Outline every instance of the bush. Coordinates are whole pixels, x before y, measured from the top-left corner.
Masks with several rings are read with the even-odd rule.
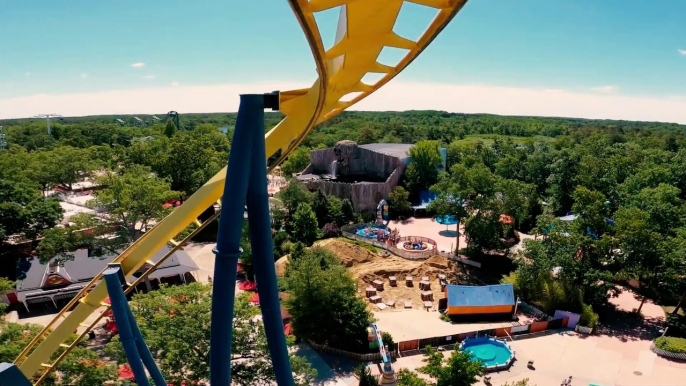
[[[584,304],[583,303],[582,308],[581,316],[579,322],[580,325],[592,328],[595,328],[598,323],[599,316],[593,311],[592,306]]]
[[[359,380],[359,386],[379,386],[378,382],[375,376],[372,375],[371,372],[367,366],[363,364],[359,366],[355,369],[355,373]]]
[[[332,237],[336,237],[340,236],[341,232],[339,228],[335,222],[330,222],[325,225],[323,230],[324,234],[324,237],[328,238]]]
[[[387,332],[382,332],[381,337],[382,335],[382,341],[385,346],[387,346],[389,351],[394,351],[395,342],[394,341],[391,334]]]
[[[669,352],[673,353],[686,354],[686,339],[682,338],[670,337],[661,337],[654,340],[654,343],[656,347]]]

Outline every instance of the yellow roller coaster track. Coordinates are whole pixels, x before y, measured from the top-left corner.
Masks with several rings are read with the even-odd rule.
[[[399,36],[394,29],[401,8],[406,0],[288,0],[302,28],[312,51],[319,77],[311,87],[280,93],[280,110],[286,117],[265,135],[266,153],[269,157],[281,151],[278,161],[272,167],[277,165],[295,149],[316,125],[338,114],[374,92],[398,74],[417,57],[461,9],[468,0],[411,0],[407,2],[434,8],[437,13],[423,34],[415,41]],[[110,306],[104,303],[107,293],[101,273],[94,278],[51,322],[23,351],[15,361],[25,375],[36,380],[36,386],[44,379],[82,338],[96,325],[102,314],[91,324],[84,323],[91,314],[105,310]],[[149,261],[150,257],[167,243],[173,244],[172,250],[130,285],[128,292],[155,269],[159,264],[217,216],[202,223],[196,218],[209,207],[220,202],[222,196],[226,171],[225,167],[213,177],[184,203],[128,248],[113,261],[121,264],[126,277],[130,277]],[[340,12],[334,45],[325,51],[314,14],[338,7]],[[384,47],[405,49],[408,53],[394,66],[381,64],[376,60]],[[180,242],[172,239],[194,222],[199,227],[193,234]],[[366,84],[361,81],[367,73],[383,74],[374,84]],[[78,327],[85,328],[73,344],[65,343]],[[357,95],[348,101],[341,101],[349,93]],[[54,360],[50,362],[60,348],[64,349]]]

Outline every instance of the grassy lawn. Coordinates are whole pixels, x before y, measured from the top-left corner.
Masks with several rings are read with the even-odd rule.
[[[351,240],[344,237],[338,237],[337,240],[348,243],[356,245],[364,248],[374,253],[378,253],[382,250],[381,249],[369,244],[361,242],[355,240]]]
[[[464,139],[454,141],[460,144],[471,144],[476,143],[480,141],[489,146],[493,144],[494,140],[498,138],[504,140],[508,138],[514,142],[518,144],[522,144],[528,139],[532,139],[537,142],[543,141],[548,142],[553,140],[555,138],[542,136],[527,137],[509,136],[493,134],[474,134],[472,135],[467,135]]]
[[[661,307],[664,311],[666,315],[671,314],[675,308],[675,306],[661,306]],[[679,310],[679,315],[686,315],[686,313],[683,307]]]

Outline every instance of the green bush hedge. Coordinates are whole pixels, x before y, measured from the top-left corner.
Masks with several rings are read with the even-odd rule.
[[[582,310],[579,322],[580,325],[586,327],[595,328],[598,322],[599,317],[593,310],[592,306],[584,304],[582,304]]]
[[[670,337],[661,337],[654,340],[654,343],[657,348],[673,353],[677,353],[686,354],[686,339],[682,338]]]

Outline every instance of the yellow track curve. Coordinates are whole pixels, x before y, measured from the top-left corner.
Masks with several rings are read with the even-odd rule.
[[[278,163],[300,144],[307,134],[318,124],[336,115],[371,94],[393,78],[418,56],[459,11],[468,0],[412,0],[408,2],[435,8],[438,14],[417,41],[406,39],[392,32],[404,0],[288,0],[302,27],[312,51],[317,66],[318,78],[310,88],[280,93],[280,110],[286,117],[265,135],[267,157],[271,156],[282,150]],[[36,384],[40,383],[56,366],[76,343],[70,344],[65,343],[77,328],[84,327],[79,339],[97,324],[97,320],[89,325],[83,323],[92,314],[106,309],[107,290],[100,274],[74,298],[24,350],[14,362],[28,378],[38,377]],[[203,225],[196,218],[210,206],[220,202],[223,192],[226,167],[213,177],[184,203],[122,253],[114,262],[120,263],[127,278],[143,266],[153,254],[169,242],[175,246],[172,253],[191,237],[179,242],[172,239],[192,223]],[[340,13],[335,44],[325,51],[314,14],[340,6]],[[378,63],[377,58],[385,46],[409,50],[396,66],[389,66]],[[386,74],[374,84],[364,84],[361,79],[368,73]],[[356,93],[357,97],[345,102],[340,99],[351,93]],[[50,362],[60,348],[64,349],[54,361]],[[138,281],[153,271],[153,266]]]

